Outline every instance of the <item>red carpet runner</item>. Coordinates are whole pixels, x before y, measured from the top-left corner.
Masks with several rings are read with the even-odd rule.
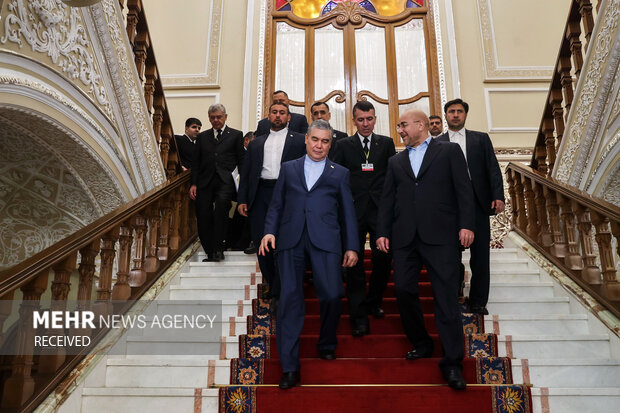
[[[219,413],[337,412],[341,413],[414,412],[445,413],[528,413],[532,412],[530,390],[526,385],[513,385],[510,359],[497,357],[497,337],[492,334],[484,334],[483,316],[463,314],[465,341],[464,377],[469,385],[465,391],[455,391],[448,387],[439,370],[438,363],[441,349],[434,324],[432,292],[428,280],[423,276],[419,286],[427,327],[435,342],[435,358],[412,361],[405,360],[404,354],[412,348],[403,332],[396,306],[392,283],[388,286],[384,307],[387,317],[380,319],[370,318],[370,335],[359,338],[352,337],[348,314],[348,303],[344,298],[344,310],[338,332],[337,360],[319,360],[316,349],[319,328],[318,303],[311,285],[306,288],[306,317],[300,345],[301,367],[301,386],[281,391],[277,386],[282,375],[276,349],[275,320],[271,317],[269,305],[261,300],[253,300],[253,315],[248,316],[248,334],[240,336],[239,358],[231,361],[231,385],[220,389]]]

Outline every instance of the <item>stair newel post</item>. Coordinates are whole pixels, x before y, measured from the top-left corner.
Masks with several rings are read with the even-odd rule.
[[[137,287],[143,285],[146,280],[146,272],[144,268],[145,262],[145,258],[144,254],[145,250],[145,237],[147,229],[146,220],[144,216],[138,214],[132,218],[132,225],[135,231],[135,242],[133,264],[129,277],[129,285],[132,287]]]
[[[170,220],[172,212],[171,203],[170,199],[166,199],[160,203],[161,211],[161,221],[159,241],[157,249],[157,258],[161,261],[165,261],[168,259],[169,249],[169,236]]]
[[[559,61],[559,72],[561,79],[561,83],[563,91],[564,101],[564,108],[565,120],[568,116],[572,102],[574,98],[573,85],[573,80],[571,74],[571,63],[569,57],[561,57]]]
[[[584,267],[581,272],[581,278],[589,284],[602,284],[601,272],[596,263],[596,255],[594,252],[592,241],[592,232],[591,234],[592,224],[589,209],[579,204],[575,204],[578,220],[578,226],[582,250],[583,261]]]
[[[131,260],[131,248],[133,241],[133,230],[128,221],[121,224],[119,232],[119,245],[117,278],[112,290],[112,300],[117,301],[125,301],[129,299],[131,295],[131,288],[128,282]]]
[[[77,301],[77,310],[82,311],[90,310],[91,306],[91,302],[93,279],[95,271],[95,257],[99,254],[101,241],[98,239],[80,250],[80,264],[78,268],[79,276]],[[90,327],[80,328],[79,330],[81,334],[89,336],[91,332]],[[76,331],[76,329],[71,331]]]
[[[586,51],[589,46],[590,41],[594,26],[594,21],[592,11],[592,5],[590,0],[578,0],[579,6],[579,11],[581,15],[583,27],[585,32],[586,44]]]
[[[19,311],[19,317],[17,335],[15,347],[15,355],[12,361],[11,375],[6,381],[4,385],[1,408],[18,409],[34,394],[35,381],[31,375],[32,371],[35,333],[33,326],[33,312],[40,310],[40,299],[43,292],[47,289],[49,268],[39,273],[36,277],[21,288],[23,296]]]
[[[603,278],[602,292],[608,299],[616,301],[620,299],[620,283],[617,278],[616,274],[615,261],[611,242],[612,236],[610,229],[608,218],[593,211],[591,214],[593,223],[595,227],[596,233],[595,239],[598,245],[600,258],[601,267]]]
[[[11,313],[13,301],[14,293],[15,290],[12,290],[0,297],[0,347],[4,341],[4,335],[2,334],[4,323]]]
[[[550,253],[559,258],[563,258],[566,254],[566,244],[564,243],[559,215],[559,207],[555,191],[552,190],[547,187],[543,187],[543,192],[546,200],[547,210],[549,218],[553,241],[553,243],[550,248]]]
[[[556,137],[556,145],[553,150],[555,161],[555,156],[557,152],[557,149],[561,143],[563,136],[565,128],[564,119],[564,110],[562,106],[562,89],[552,89],[550,93],[550,98],[549,102],[552,108],[552,113],[555,127]]]
[[[572,270],[583,270],[583,260],[579,252],[579,247],[576,232],[576,228],[575,211],[573,209],[573,202],[568,198],[558,194],[558,200],[561,205],[561,217],[564,224],[565,239],[567,244],[567,253],[564,258],[565,265]]]
[[[527,220],[526,233],[530,236],[532,240],[537,240],[539,235],[540,229],[538,221],[537,212],[534,193],[532,187],[532,182],[530,178],[524,176],[524,189],[525,199],[527,210]]]
[[[516,210],[517,220],[517,227],[521,230],[525,232],[527,225],[527,217],[525,207],[525,203],[523,191],[523,177],[520,173],[515,173],[515,191],[516,201],[513,207],[513,214]]]
[[[534,197],[539,225],[539,232],[536,238],[537,240],[543,247],[548,249],[553,243],[552,235],[547,215],[546,202],[543,192],[542,185],[534,181],[533,184]]]
[[[138,22],[139,20],[139,15],[142,10],[142,5],[140,0],[128,0],[127,7],[127,24],[126,29],[130,44],[135,47],[135,40]]]
[[[148,208],[147,213],[149,231],[148,240],[147,253],[144,266],[144,270],[148,273],[153,273],[158,269],[159,265],[157,257],[157,248],[158,234],[160,219],[158,201]]]
[[[180,243],[180,231],[179,233],[181,206],[182,202],[181,200],[182,194],[181,192],[182,188],[180,188],[174,192],[172,196],[173,201],[172,216],[172,221],[170,233],[170,238],[169,242],[171,250],[178,250]]]
[[[548,177],[550,177],[555,163],[556,157],[555,143],[554,128],[554,122],[552,117],[546,117],[543,121],[543,132],[545,137],[545,141],[547,161],[547,168],[546,173]]]
[[[114,261],[116,254],[115,247],[120,234],[120,228],[116,227],[105,234],[102,238],[101,251],[100,255],[101,259],[100,274],[97,292],[97,299],[93,306],[93,312],[104,317],[113,314],[113,305],[110,300],[112,291],[112,280]]]
[[[579,79],[580,73],[583,67],[583,63],[582,44],[580,40],[581,32],[581,27],[579,21],[570,21],[568,24],[566,36],[567,40],[569,40],[570,50],[572,55],[574,66],[574,70],[576,78]]]
[[[65,259],[52,267],[54,274],[54,279],[51,285],[52,298],[50,307],[51,311],[67,311],[67,299],[70,289],[70,276],[76,268],[77,251]],[[51,374],[58,370],[66,360],[66,349],[61,346],[55,348],[42,350],[39,360],[39,366],[38,371],[43,374]],[[50,328],[45,333],[49,336],[61,336],[66,334],[63,328],[58,329]]]

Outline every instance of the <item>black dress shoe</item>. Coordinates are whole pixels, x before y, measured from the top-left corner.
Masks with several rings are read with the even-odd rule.
[[[246,254],[251,255],[256,254],[257,250],[258,249],[254,246],[253,242],[250,242],[250,244],[247,248],[243,250],[245,255]]]
[[[451,369],[444,375],[448,383],[449,387],[450,387],[456,390],[464,390],[466,387],[466,382],[463,377],[461,373],[457,368]]]
[[[294,387],[299,381],[299,372],[295,371],[293,372],[287,372],[283,373],[279,386],[280,389],[288,389]]]
[[[370,333],[368,324],[358,324],[354,326],[353,325],[352,335],[355,337],[361,337]]]
[[[318,350],[319,356],[321,359],[326,360],[332,360],[336,359],[336,356],[334,350],[322,349],[324,350]]]
[[[224,252],[223,251],[219,251],[215,253],[218,259],[221,261],[225,260]]]
[[[385,313],[383,309],[382,308],[377,306],[372,309],[370,313],[373,317],[377,318],[381,318],[385,317]]]
[[[216,253],[211,253],[213,254],[208,254],[206,258],[201,261],[205,262],[219,262],[220,260]]]
[[[432,350],[424,351],[420,351],[416,349],[415,349],[408,352],[405,357],[408,360],[415,360],[424,358],[428,358],[432,357]]]
[[[469,309],[470,313],[486,315],[489,315],[489,313],[486,307],[482,306],[470,305]]]

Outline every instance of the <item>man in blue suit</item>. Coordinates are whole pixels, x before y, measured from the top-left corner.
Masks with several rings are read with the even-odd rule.
[[[323,120],[317,120],[311,124],[305,139],[306,145],[306,156],[283,164],[273,194],[265,222],[265,234],[258,252],[263,255],[277,247],[277,257],[281,281],[281,289],[277,317],[277,346],[283,372],[280,388],[285,389],[292,387],[299,381],[299,337],[303,328],[304,310],[303,278],[306,258],[311,261],[314,283],[320,303],[321,327],[317,348],[321,359],[335,360],[336,332],[342,308],[343,286],[340,267],[351,267],[356,264],[359,247],[356,216],[349,181],[349,171],[327,159],[331,144],[333,133],[331,126]]]

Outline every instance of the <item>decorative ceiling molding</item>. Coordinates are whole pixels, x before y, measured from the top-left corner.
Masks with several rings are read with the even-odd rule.
[[[562,182],[577,188],[584,189],[582,181],[587,168],[594,146],[604,138],[607,117],[604,116],[616,98],[612,93],[614,89],[615,79],[620,61],[620,31],[618,31],[618,20],[620,16],[620,0],[603,1],[591,40],[591,45],[588,49],[583,70],[576,88],[574,101],[569,114],[564,137],[558,150],[557,161],[551,176]]]
[[[5,44],[9,42],[16,43],[21,50],[25,41],[31,48],[35,52],[46,54],[57,67],[70,79],[81,82],[88,92],[104,110],[108,117],[114,122],[114,117],[105,87],[102,83],[101,72],[94,57],[87,31],[84,27],[80,9],[66,6],[61,0],[11,0],[7,7],[9,12],[4,19],[4,35],[0,39],[0,43]]]
[[[134,167],[134,174],[140,178],[142,192],[146,192],[165,181],[165,172],[159,153],[158,143],[153,130],[144,98],[142,85],[139,80],[128,39],[122,21],[122,14],[117,0],[103,0],[101,3],[91,6],[89,10],[98,34],[112,80],[118,103],[123,117],[122,122],[127,132],[126,143],[127,149],[131,154]]]
[[[212,0],[211,5],[209,19],[210,22],[207,43],[207,51],[204,72],[191,74],[167,74],[161,76],[162,82],[164,89],[195,88],[220,88],[219,82],[220,56],[222,30],[223,8],[224,0]]]
[[[495,34],[495,28],[492,15],[491,0],[476,0],[477,7],[480,23],[483,57],[484,81],[488,82],[501,81],[512,81],[549,82],[553,72],[553,67],[549,66],[500,66],[498,59],[498,55]]]

